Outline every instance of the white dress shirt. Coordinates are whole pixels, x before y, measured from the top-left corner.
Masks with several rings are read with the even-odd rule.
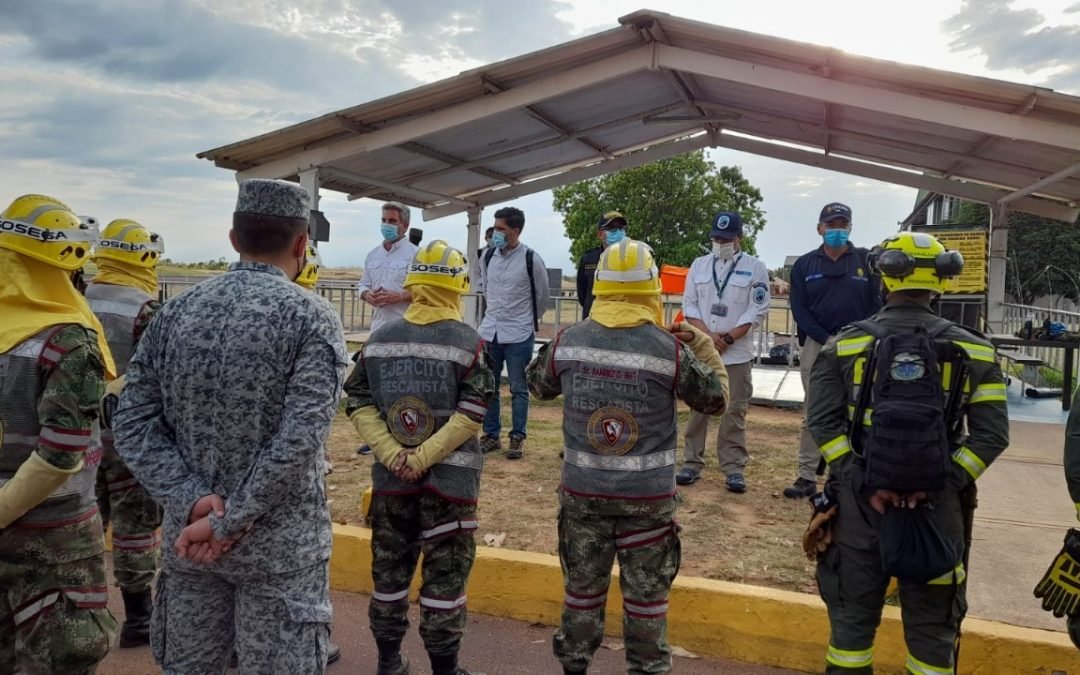
[[[690,268],[683,298],[683,312],[685,317],[701,320],[712,333],[726,333],[740,325],[751,324],[752,328],[743,337],[738,339],[721,355],[724,363],[732,365],[746,363],[753,358],[753,331],[769,313],[770,299],[768,269],[762,261],[745,253],[738,253],[726,263],[711,253],[694,260]],[[712,310],[717,304],[726,307],[726,316],[720,316]],[[723,289],[722,297],[718,298],[717,285]]]
[[[526,264],[526,252],[530,249],[520,242],[515,248],[507,252],[497,249],[486,266],[482,258],[479,262],[487,308],[478,331],[481,337],[488,342],[496,339],[502,344],[522,342],[534,335],[533,312],[533,299],[535,298],[537,313],[542,318],[549,299],[549,287],[546,267],[539,254],[533,251],[533,285],[531,289]]]
[[[357,287],[361,294],[381,288],[393,292],[402,292],[408,266],[419,248],[403,237],[393,243],[388,251],[382,244],[372,249],[366,257],[362,277]],[[384,324],[394,320],[402,318],[410,303],[406,301],[374,308],[371,330],[375,330]]]

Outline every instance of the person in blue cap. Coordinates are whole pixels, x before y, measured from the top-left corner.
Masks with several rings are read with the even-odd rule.
[[[770,303],[769,273],[765,263],[741,250],[743,220],[737,212],[722,211],[713,218],[710,234],[712,252],[694,260],[689,271],[683,298],[683,315],[690,324],[709,335],[720,354],[728,373],[730,390],[729,404],[721,420],[717,438],[717,450],[721,471],[726,475],[726,488],[739,494],[747,489],[744,473],[748,458],[745,436],[746,413],[752,393],[753,330],[768,314]],[[684,463],[676,478],[678,485],[690,485],[699,480],[704,464],[704,452],[709,416],[702,413],[692,412],[685,434]]]
[[[828,338],[849,324],[871,317],[882,307],[880,283],[872,277],[867,262],[868,250],[854,246],[849,240],[852,224],[852,211],[847,205],[835,201],[824,206],[820,214],[817,230],[823,241],[822,245],[801,256],[792,267],[790,282],[790,304],[797,327],[797,338],[800,345],[800,370],[804,391],[808,393],[810,374],[819,353]],[[791,498],[810,497],[817,489],[816,474],[820,461],[820,451],[808,431],[804,419],[800,436],[797,477],[793,484],[784,490],[784,496]],[[804,402],[804,411],[809,409],[809,397]]]
[[[594,298],[593,291],[593,284],[596,271],[602,252],[609,246],[619,243],[626,237],[627,222],[623,214],[617,211],[609,211],[600,216],[597,226],[597,235],[601,245],[583,253],[578,266],[576,286],[578,301],[582,308],[582,319],[588,318]]]

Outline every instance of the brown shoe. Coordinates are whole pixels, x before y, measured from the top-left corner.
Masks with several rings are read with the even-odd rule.
[[[479,443],[482,454],[488,454],[502,449],[501,440],[497,437],[490,436],[485,434],[486,435],[481,436]]]
[[[506,454],[506,458],[512,460],[520,459],[523,457],[525,446],[525,437],[517,436],[510,436],[509,449]]]

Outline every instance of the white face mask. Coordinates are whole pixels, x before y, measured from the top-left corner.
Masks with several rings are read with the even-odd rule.
[[[720,260],[725,261],[729,260],[733,257],[735,250],[735,246],[734,242],[720,242],[714,241],[712,244],[712,248],[713,252]]]

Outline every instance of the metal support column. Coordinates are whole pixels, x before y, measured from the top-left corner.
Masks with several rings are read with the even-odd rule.
[[[319,210],[319,203],[320,199],[319,188],[320,184],[319,177],[319,170],[318,167],[299,172],[299,181],[300,185],[307,189],[311,197],[311,209],[314,211]],[[317,247],[316,224],[314,219],[311,219],[309,225],[309,238],[311,243]]]
[[[472,207],[467,210],[467,248],[466,255],[469,262],[471,286],[471,292],[475,293],[481,289],[480,283],[481,275],[480,267],[481,263],[477,255],[479,248],[482,207]],[[474,327],[478,327],[482,318],[479,312],[481,304],[477,296],[473,295],[465,298],[465,321]]]
[[[1004,309],[1006,281],[1008,241],[1008,205],[990,204],[990,233],[988,267],[987,308],[987,333],[1005,333],[1004,318]]]

